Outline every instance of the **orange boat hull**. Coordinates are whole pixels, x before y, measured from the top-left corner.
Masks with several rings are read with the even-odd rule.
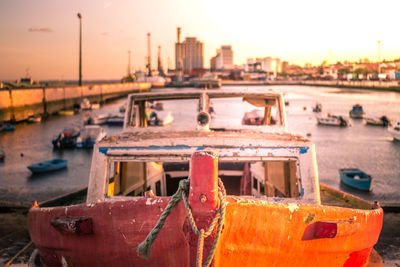
[[[382,225],[383,213],[382,209],[360,210],[328,206],[273,202],[228,196],[225,221],[214,259],[214,266],[256,266],[260,265],[279,266],[361,266],[367,262],[370,251],[378,239]],[[43,208],[31,208],[28,223],[32,240],[38,248],[44,266],[60,266],[64,263],[72,266],[195,266],[196,260],[190,253],[191,246],[197,246],[197,242],[190,242],[191,229],[186,218],[186,211],[181,200],[174,208],[159,235],[153,244],[149,259],[143,259],[137,255],[136,249],[155,225],[159,217],[169,201],[170,197],[158,198],[126,198],[120,201],[111,201],[94,204],[84,204],[67,207]],[[61,223],[61,227],[54,224],[55,220]],[[90,219],[90,224],[83,223]],[[81,220],[81,225],[75,222]]]

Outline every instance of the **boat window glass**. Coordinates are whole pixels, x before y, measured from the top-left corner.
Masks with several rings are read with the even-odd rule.
[[[271,161],[227,161],[223,160],[218,163],[218,176],[223,182],[228,195],[245,195],[288,198],[295,198],[300,197],[301,188],[299,175],[297,161],[292,158],[287,160]],[[109,172],[114,175],[109,178],[108,185],[107,196],[140,196],[145,195],[146,191],[152,190],[157,196],[171,196],[177,191],[180,180],[185,179],[189,177],[190,164],[188,161],[174,162],[149,162],[127,161],[125,162],[115,162],[113,165],[114,172]]]
[[[210,128],[240,128],[244,125],[282,125],[279,109],[279,101],[273,98],[269,99],[233,97],[230,98],[207,98],[208,103],[204,104],[198,99],[182,99],[147,102],[142,101],[134,103],[131,111],[127,113],[129,120],[126,126],[147,127],[151,127],[155,126],[160,127],[164,126],[185,127],[197,127],[196,119],[199,111],[207,111],[211,117]]]

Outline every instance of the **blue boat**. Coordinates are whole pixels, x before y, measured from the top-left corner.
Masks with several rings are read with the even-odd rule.
[[[80,134],[80,129],[76,127],[72,127],[68,128],[65,128],[56,138],[52,140],[52,143],[55,149],[74,148],[76,147],[77,139]]]
[[[372,189],[371,185],[372,179],[372,177],[364,172],[356,168],[345,168],[343,169],[339,169],[340,178],[343,183],[351,187],[364,191],[371,191]]]
[[[33,164],[26,167],[33,173],[38,173],[49,172],[57,170],[64,168],[68,167],[67,166],[68,161],[63,159],[55,159],[51,160]]]
[[[4,124],[2,127],[2,131],[14,131],[15,129],[15,125],[8,123]]]
[[[349,113],[350,117],[354,119],[362,119],[365,113],[362,106],[359,104],[357,104],[353,106],[351,111]]]

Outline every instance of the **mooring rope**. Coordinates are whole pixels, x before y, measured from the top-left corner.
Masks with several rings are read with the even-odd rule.
[[[190,182],[189,178],[180,181],[178,189],[174,195],[172,196],[170,201],[165,209],[156,225],[148,235],[144,241],[138,246],[137,253],[141,256],[147,259],[149,257],[151,246],[154,241],[161,230],[172,209],[179,200],[183,199],[187,215],[188,220],[194,233],[198,236],[198,243],[196,261],[196,266],[200,266],[202,265],[204,238],[208,237],[213,231],[218,222],[217,231],[210,252],[204,266],[208,267],[213,259],[224,221],[226,206],[226,192],[222,181],[218,178],[218,195],[220,202],[220,206],[206,232],[204,229],[198,230],[192,214],[191,209],[187,201],[188,186]]]

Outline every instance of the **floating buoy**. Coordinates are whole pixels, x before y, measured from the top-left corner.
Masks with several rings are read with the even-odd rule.
[[[311,137],[312,134],[311,133],[307,133],[306,135],[307,137]]]
[[[24,157],[24,154],[22,153],[19,154],[21,155],[19,156]]]
[[[306,110],[308,108],[305,106],[304,105],[303,110]]]

